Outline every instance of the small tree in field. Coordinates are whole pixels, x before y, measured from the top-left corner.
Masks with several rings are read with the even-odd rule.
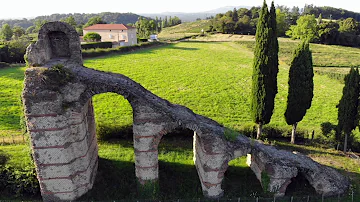
[[[293,58],[291,62],[289,73],[289,78],[288,82],[289,86],[287,102],[287,107],[285,113],[285,118],[288,125],[293,125],[291,137],[291,143],[294,144],[295,143],[296,129],[298,122],[302,120],[306,113],[307,109],[310,108],[313,96],[313,91],[314,87],[313,80],[313,70],[312,55],[309,49],[309,44],[307,41],[303,41],[298,47],[295,51]]]
[[[98,33],[92,32],[87,33],[84,37],[84,40],[88,42],[90,42],[101,41],[101,37]]]
[[[346,152],[347,148],[348,137],[358,124],[358,117],[359,95],[359,73],[358,69],[351,68],[350,72],[345,78],[345,85],[343,89],[343,93],[342,97],[339,102],[338,109],[338,128],[340,133],[344,133],[345,137],[344,138],[344,146],[343,151]]]
[[[257,137],[255,138],[259,139],[262,133],[262,126],[270,122],[274,107],[274,99],[277,92],[278,55],[278,46],[276,24],[276,17],[275,8],[273,2],[269,13],[266,2],[264,1],[258,22],[256,32],[256,43],[254,53],[254,57],[252,81],[251,108],[253,121],[258,124]]]

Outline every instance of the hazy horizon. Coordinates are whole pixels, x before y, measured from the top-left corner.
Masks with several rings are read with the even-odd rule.
[[[109,12],[143,14],[153,14],[170,12],[173,13],[196,13],[205,12],[225,7],[244,7],[261,6],[263,2],[262,0],[247,1],[229,0],[204,2],[198,1],[183,0],[181,4],[177,3],[169,4],[169,1],[161,0],[146,1],[142,0],[128,2],[124,5],[114,0],[108,0],[106,4],[98,4],[94,6],[90,3],[83,1],[77,1],[63,0],[55,6],[49,5],[48,1],[42,0],[24,1],[26,0],[19,0],[17,1],[7,1],[2,4],[3,8],[10,8],[8,9],[3,9],[0,15],[0,19],[31,19],[39,16],[43,16],[55,14],[94,13]],[[274,1],[275,5],[283,5],[291,8],[295,5],[302,9],[307,4],[312,4],[315,6],[327,6],[344,9],[355,12],[360,12],[360,1],[356,1],[354,2],[349,0],[335,1],[317,0],[316,3],[303,0],[290,1],[282,0]],[[271,1],[267,0],[267,4],[270,5]]]

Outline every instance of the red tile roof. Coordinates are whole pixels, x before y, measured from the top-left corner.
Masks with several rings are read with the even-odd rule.
[[[135,27],[130,26],[122,24],[97,24],[84,28],[84,30],[122,30],[135,29]]]

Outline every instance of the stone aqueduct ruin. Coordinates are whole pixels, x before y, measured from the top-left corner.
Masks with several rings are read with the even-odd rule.
[[[155,185],[158,179],[158,145],[162,137],[176,128],[190,129],[194,131],[194,161],[202,187],[203,193],[206,197],[217,198],[222,196],[221,184],[228,166],[228,162],[235,158],[247,155],[250,166],[260,181],[263,175],[268,176],[269,182],[261,182],[268,190],[278,196],[283,196],[292,178],[301,173],[315,189],[317,193],[328,196],[346,193],[350,181],[335,170],[317,163],[304,155],[276,149],[272,147],[239,134],[235,141],[227,141],[224,135],[225,128],[213,120],[194,113],[189,108],[171,103],[153,94],[134,81],[123,75],[97,71],[83,66],[79,37],[75,30],[66,23],[58,22],[52,22],[44,25],[39,32],[38,41],[28,47],[26,56],[29,66],[25,73],[23,98],[27,127],[31,137],[32,151],[42,195],[44,201],[75,200],[92,188],[98,167],[98,147],[95,132],[95,122],[91,96],[102,93],[111,92],[119,94],[128,100],[133,109],[133,135],[135,155],[135,171],[140,188],[144,186]]]

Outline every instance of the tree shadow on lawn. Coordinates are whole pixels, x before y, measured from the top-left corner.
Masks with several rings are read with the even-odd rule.
[[[77,200],[80,201],[86,201],[93,200],[97,201],[112,200],[134,200],[139,199],[137,191],[137,186],[135,174],[135,166],[133,162],[128,162],[99,158],[99,166],[93,189]],[[160,191],[158,196],[158,200],[169,200],[186,199],[190,200],[195,199],[204,199],[199,178],[195,166],[183,164],[159,161],[159,183]],[[261,196],[263,192],[260,183],[249,168],[230,166],[225,174],[225,176],[222,187],[225,192],[224,198],[245,197]]]

